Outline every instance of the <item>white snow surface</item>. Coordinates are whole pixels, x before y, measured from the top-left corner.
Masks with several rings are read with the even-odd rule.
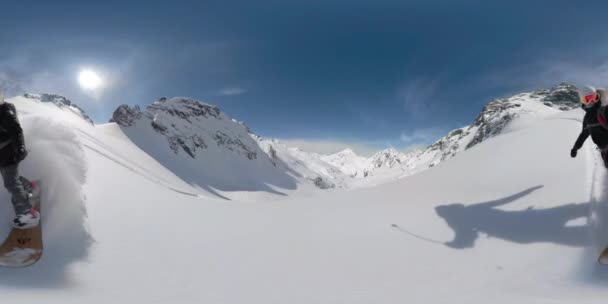
[[[583,111],[549,112],[544,109],[513,119],[507,130],[428,169],[382,185],[346,191],[315,191],[303,187],[284,193],[284,200],[271,199],[275,194],[247,195],[245,190],[227,200],[202,187],[184,179],[179,162],[164,164],[139,147],[156,148],[155,137],[135,128],[143,143],[135,144],[116,123],[96,126],[53,105],[14,97],[24,129],[30,155],[22,164],[22,175],[43,180],[42,204],[45,251],[41,261],[27,269],[0,268],[0,292],[5,303],[392,303],[605,303],[608,293],[608,268],[596,264],[597,251],[608,242],[608,193],[606,171],[589,141],[574,160],[568,153],[580,129]],[[7,192],[1,191],[2,215],[0,233],[8,234],[11,209]],[[422,153],[419,157],[430,165],[440,157]],[[213,168],[206,175],[224,174]],[[247,173],[235,171],[234,176]]]

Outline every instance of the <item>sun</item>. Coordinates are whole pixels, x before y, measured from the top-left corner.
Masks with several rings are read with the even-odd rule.
[[[91,70],[85,69],[87,70],[82,70],[79,74],[78,79],[80,86],[84,89],[90,90],[94,90],[99,88],[102,86],[103,82],[100,76],[95,72]]]

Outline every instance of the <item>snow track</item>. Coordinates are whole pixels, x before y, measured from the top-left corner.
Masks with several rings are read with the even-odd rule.
[[[126,169],[131,171],[148,180],[177,193],[189,196],[197,197],[201,197],[201,195],[190,191],[180,189],[161,179],[145,168],[125,159],[109,147],[85,132],[79,130],[79,134],[81,135],[81,139],[88,142],[81,144],[86,148],[112,161]],[[107,151],[102,151],[103,149]]]

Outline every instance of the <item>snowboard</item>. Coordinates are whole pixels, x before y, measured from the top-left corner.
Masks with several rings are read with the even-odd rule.
[[[43,251],[42,234],[41,222],[38,226],[27,229],[23,229],[13,228],[4,242],[0,247],[0,266],[13,267],[24,267],[32,265],[40,259]],[[42,214],[41,207],[41,190],[39,181],[34,181],[30,183],[25,180],[24,185],[28,191],[37,188],[37,195],[31,198],[33,207]]]

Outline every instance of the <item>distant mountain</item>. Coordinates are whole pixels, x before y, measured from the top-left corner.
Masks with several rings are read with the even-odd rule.
[[[322,160],[338,168],[343,172],[353,177],[362,176],[364,171],[366,170],[369,163],[369,159],[359,156],[351,149],[346,149],[342,151],[331,155],[322,156]]]
[[[351,185],[352,178],[349,174],[333,164],[328,162],[324,159],[326,156],[314,153],[304,151],[298,148],[290,147],[275,139],[268,139],[252,134],[260,146],[270,157],[275,165],[285,171],[297,178],[311,183],[321,189],[347,188]]]
[[[370,157],[363,157],[348,149],[329,155],[322,155],[287,146],[276,139],[267,139],[254,133],[242,123],[228,117],[217,107],[189,98],[161,98],[142,111],[138,106],[131,107],[124,105],[117,108],[111,120],[125,129],[133,141],[154,157],[162,160],[190,179],[222,189],[241,189],[240,184],[255,184],[265,180],[292,183],[308,183],[322,189],[347,188],[376,185],[414,174],[434,166],[501,133],[508,128],[513,120],[519,117],[526,117],[532,120],[559,112],[573,109],[579,106],[576,88],[568,84],[561,84],[550,89],[519,94],[506,98],[492,100],[481,111],[471,125],[456,129],[426,148],[413,150],[405,153],[392,149],[380,151]],[[54,98],[49,96],[39,98],[71,106],[60,98]],[[237,178],[224,177],[226,171],[238,171]],[[162,149],[162,140],[169,154]],[[157,139],[149,140],[150,135]]]

